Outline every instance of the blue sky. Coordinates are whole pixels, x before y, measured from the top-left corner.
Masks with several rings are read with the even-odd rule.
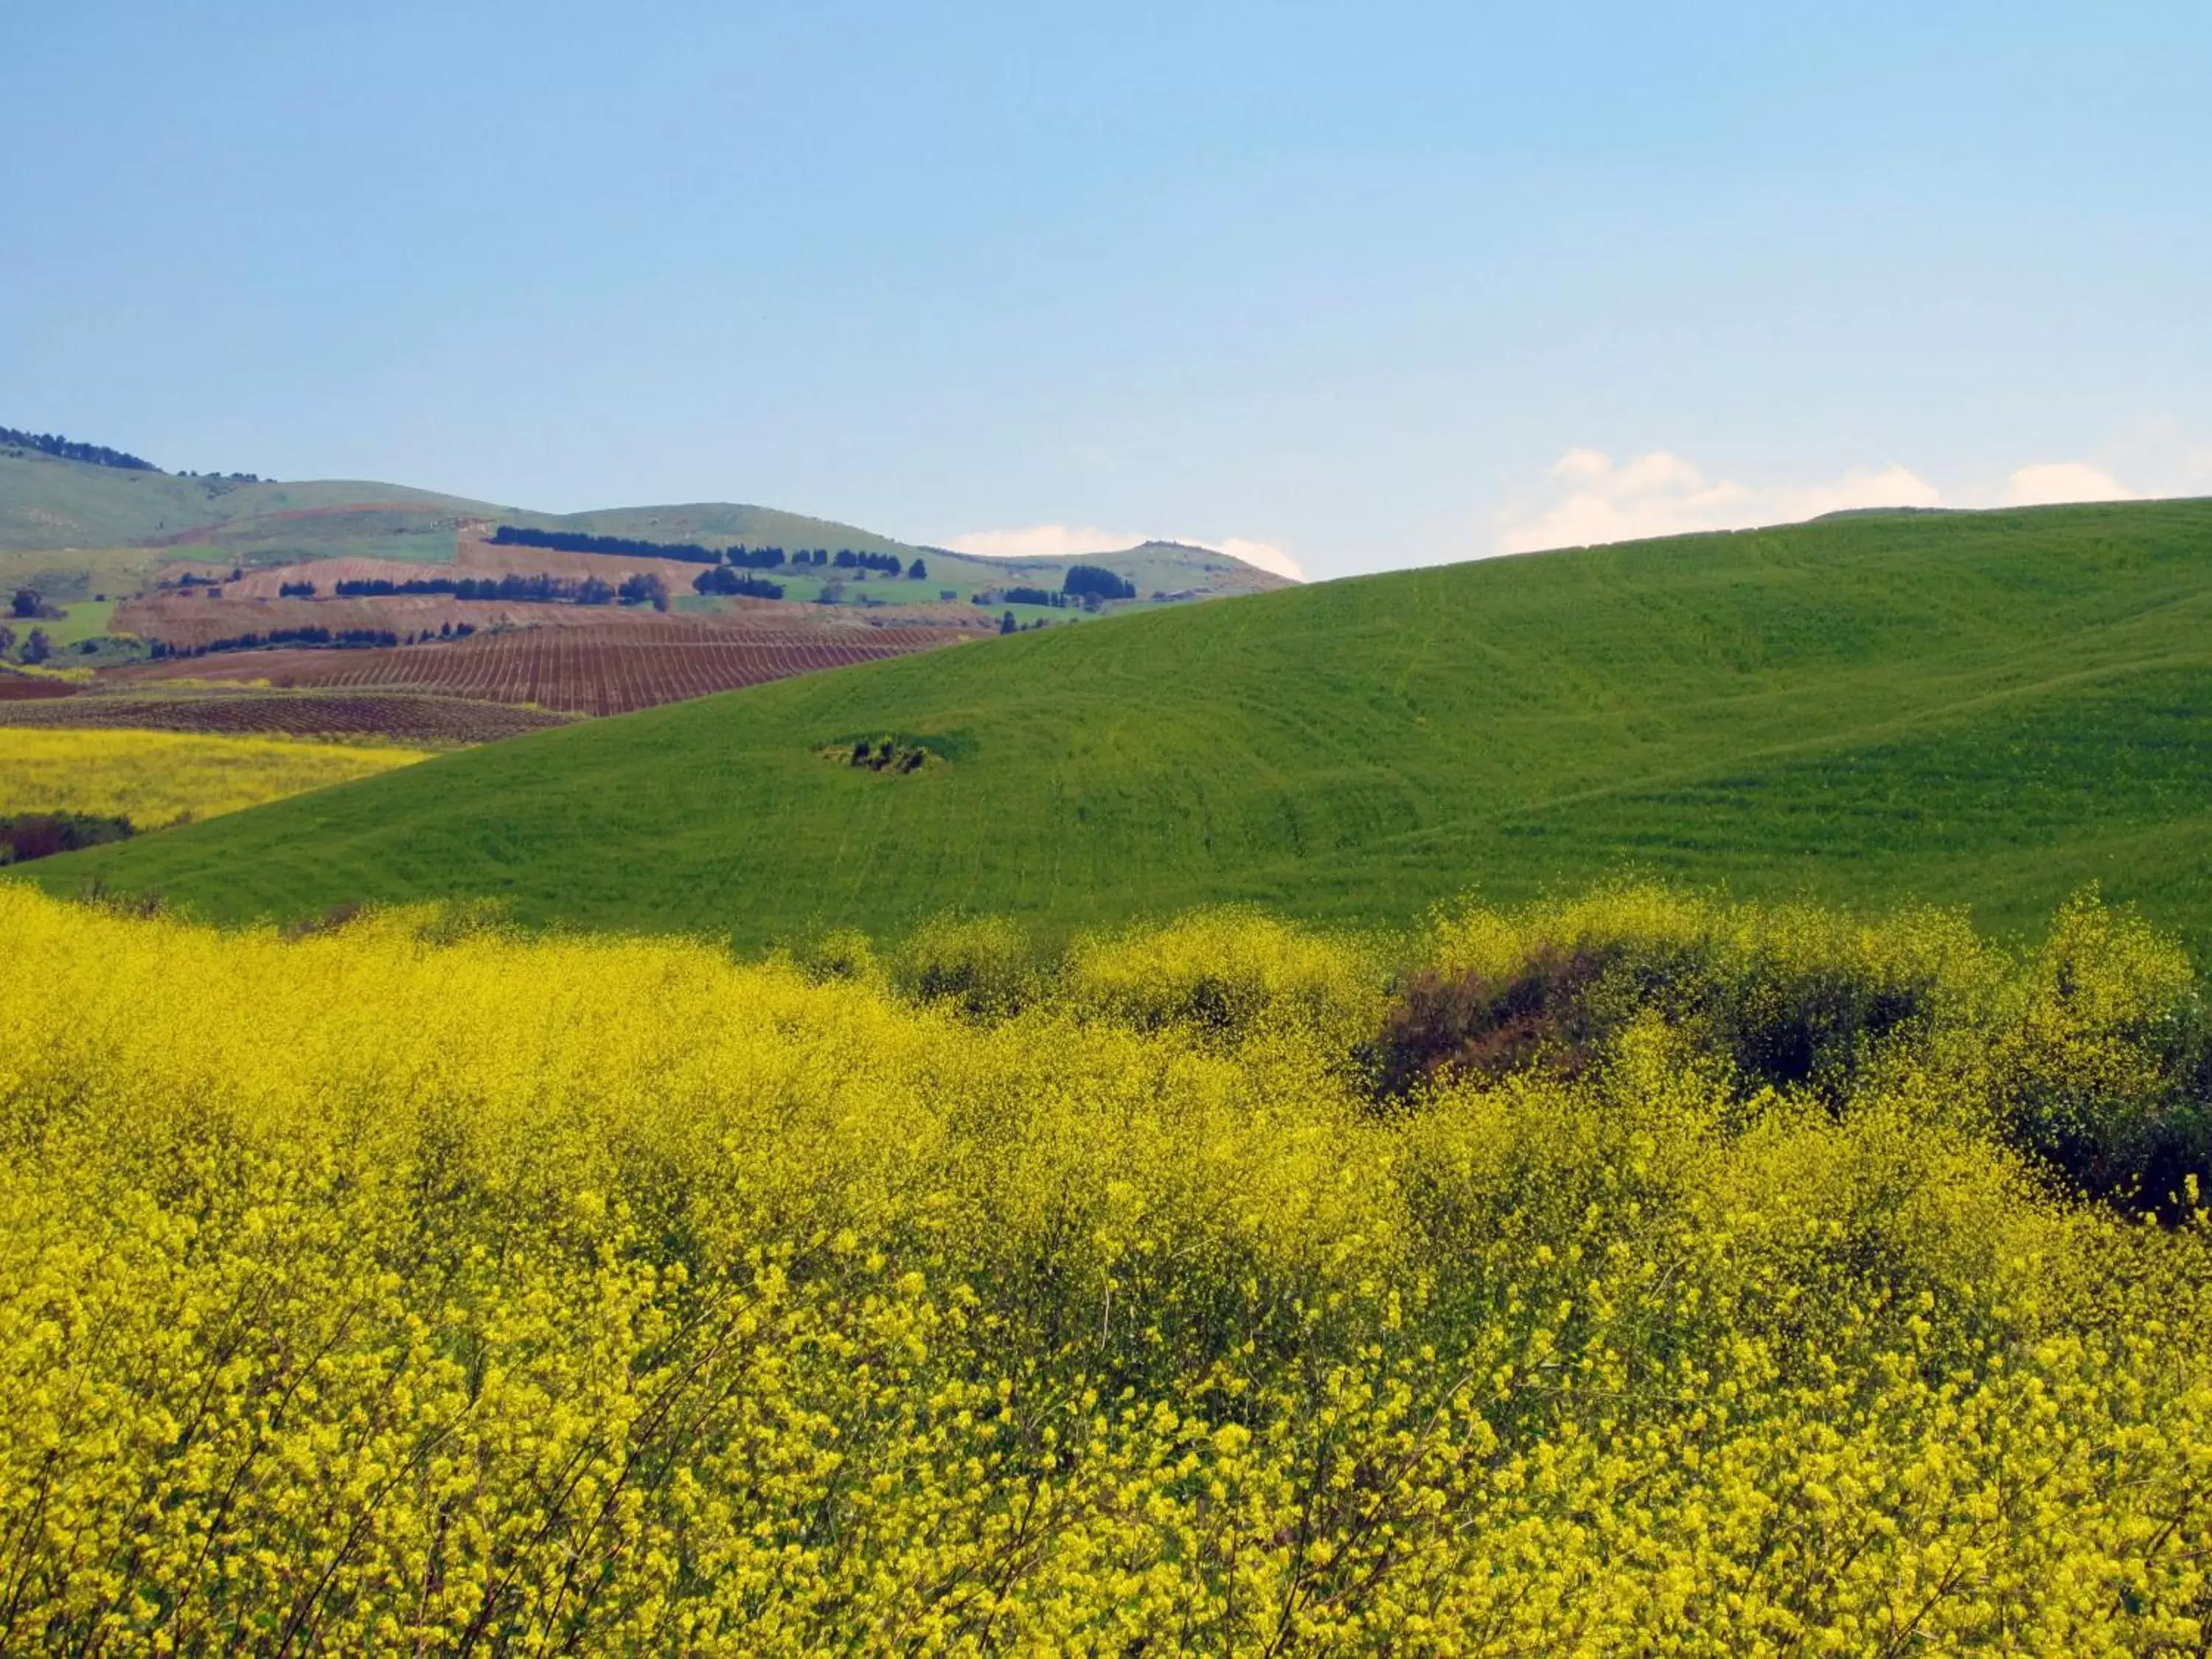
[[[729,498],[826,514],[921,541],[1012,550],[1155,533],[1277,551],[1315,577],[1891,501],[1967,505],[2114,494],[2212,493],[2212,7],[2192,5],[932,5],[48,4],[0,0],[0,420],[132,448],[172,467],[390,479],[546,509]]]

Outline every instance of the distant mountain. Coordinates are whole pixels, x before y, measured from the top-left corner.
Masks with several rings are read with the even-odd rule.
[[[1103,565],[1136,584],[1139,596],[1209,597],[1284,586],[1283,580],[1212,550],[1159,542],[1080,558],[991,559],[922,546],[848,523],[755,505],[715,502],[613,507],[561,515],[374,481],[263,481],[242,474],[198,477],[164,472],[120,452],[10,431],[0,431],[0,558],[17,577],[36,567],[98,566],[107,586],[139,577],[164,558],[264,568],[336,557],[451,562],[460,535],[504,524],[660,542],[838,550],[923,559],[933,579],[928,592],[953,591],[963,603],[977,593],[1014,585],[1058,587],[1071,563]]]

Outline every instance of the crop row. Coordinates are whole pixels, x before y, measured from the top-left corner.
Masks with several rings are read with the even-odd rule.
[[[433,645],[351,651],[276,651],[241,655],[236,670],[279,686],[410,690],[593,715],[618,714],[824,669],[849,665],[946,643],[947,630],[853,628],[805,633],[759,629],[719,632],[671,624],[662,628],[530,629]],[[211,665],[199,659],[192,671],[204,676]]]

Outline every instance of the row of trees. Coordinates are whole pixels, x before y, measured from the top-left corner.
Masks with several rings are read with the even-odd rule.
[[[157,659],[175,657],[192,657],[218,652],[287,645],[327,646],[343,648],[395,647],[400,643],[399,635],[393,630],[369,629],[332,629],[318,625],[243,634],[194,645],[176,645],[157,641],[152,643],[152,656]],[[465,623],[456,633],[456,636],[475,631]]]
[[[783,599],[786,591],[783,585],[753,575],[740,575],[732,568],[722,567],[700,573],[693,583],[694,591],[702,594],[738,595],[775,600]]]
[[[494,578],[446,577],[409,579],[398,581],[382,578],[340,580],[335,589],[339,597],[385,597],[398,595],[441,595],[468,601],[566,603],[586,605],[650,604],[657,610],[667,610],[668,589],[658,573],[644,572],[631,574],[615,586],[593,576],[570,580],[545,574],[532,575],[509,574]],[[289,594],[294,587],[303,587],[308,598],[315,592],[313,583],[282,584],[279,590]]]
[[[91,465],[131,471],[155,471],[161,470],[141,458],[103,446],[76,442],[54,434],[35,434],[14,428],[0,428],[0,445],[14,446],[58,458]]]
[[[196,657],[216,652],[289,645],[328,646],[336,648],[387,647],[441,640],[454,641],[471,637],[477,629],[473,623],[445,622],[434,634],[427,629],[402,635],[394,630],[364,629],[334,630],[317,626],[270,630],[265,633],[250,633],[194,645],[174,645],[155,641],[151,647],[155,659]]]
[[[549,531],[504,525],[497,526],[491,538],[492,544],[520,546],[588,554],[662,558],[714,565],[722,562],[721,553],[695,543],[658,543],[628,538],[594,535],[582,532]]]
[[[917,580],[927,579],[927,563],[919,556],[905,565],[895,554],[821,548],[787,550],[778,545],[752,547],[740,544],[719,550],[695,543],[672,543],[502,525],[495,528],[490,544],[608,556],[660,558],[750,569],[775,569],[786,565],[869,570]]]

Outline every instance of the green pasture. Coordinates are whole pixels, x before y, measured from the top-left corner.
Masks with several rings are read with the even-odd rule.
[[[33,625],[43,629],[52,645],[58,650],[76,645],[82,641],[106,635],[116,604],[112,599],[106,600],[82,600],[67,605],[62,618],[44,620],[34,623],[13,623],[19,634]]]
[[[1510,900],[1625,871],[1873,907],[1912,898],[1971,907],[1984,927],[2027,927],[2090,880],[2203,945],[2212,941],[2212,501],[1963,514],[1880,516],[1412,570],[987,641],[538,734],[36,867],[51,890],[155,890],[213,917],[293,916],[349,901],[491,896],[526,922],[712,932],[750,945],[836,923],[890,932],[947,908],[1016,914],[1049,932],[1219,900],[1250,900],[1303,916],[1398,923],[1466,889]],[[877,731],[931,740],[950,763],[896,777],[825,763],[821,744]]]

